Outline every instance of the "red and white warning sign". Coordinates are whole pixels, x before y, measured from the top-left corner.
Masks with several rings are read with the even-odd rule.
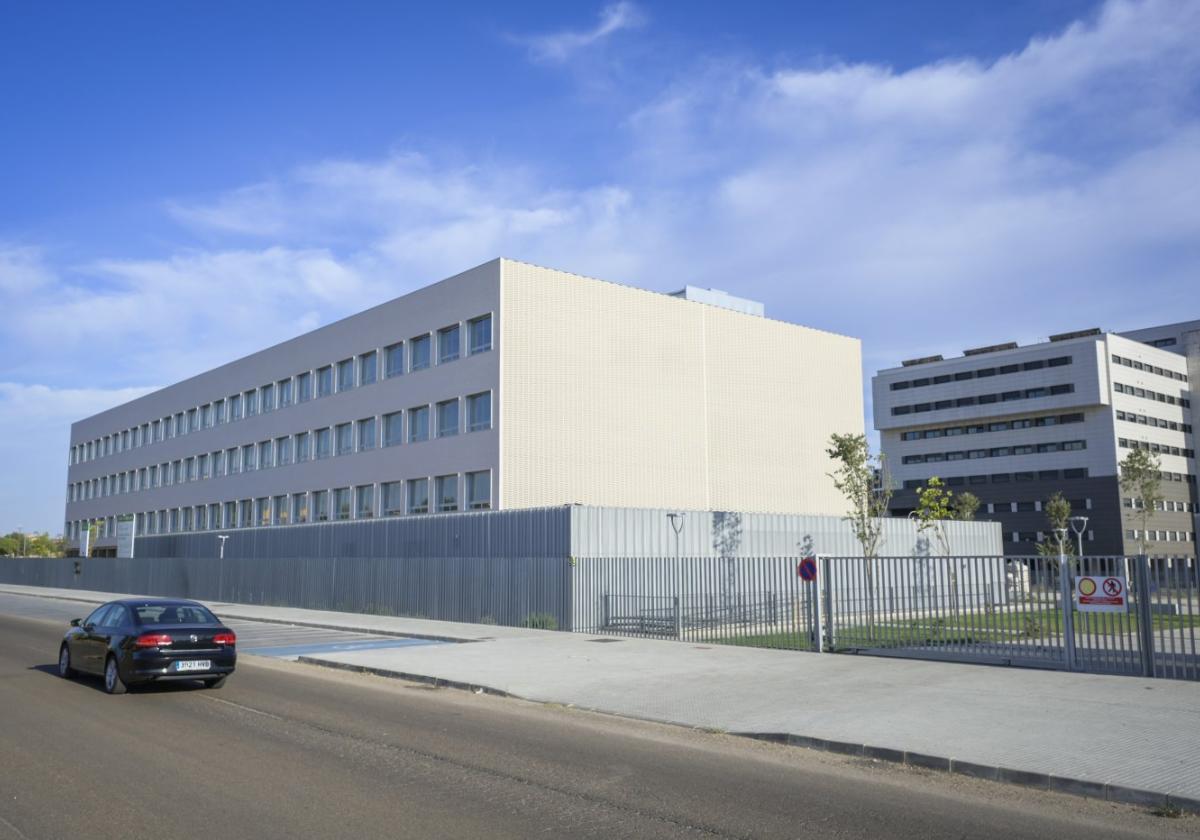
[[[1082,612],[1127,612],[1127,590],[1125,578],[1110,576],[1081,576],[1076,578],[1076,601],[1078,610]]]

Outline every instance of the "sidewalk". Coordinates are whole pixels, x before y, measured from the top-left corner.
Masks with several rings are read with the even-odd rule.
[[[309,656],[302,661],[489,690],[522,698],[631,717],[751,735],[1073,793],[1151,805],[1171,803],[1200,813],[1200,683],[844,655],[804,653],[584,635],[482,625],[271,607],[213,603],[218,615],[360,631],[475,642]],[[120,597],[110,594],[5,585],[0,591],[96,601]]]

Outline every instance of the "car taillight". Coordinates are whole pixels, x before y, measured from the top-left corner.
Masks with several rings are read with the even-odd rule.
[[[214,643],[221,645],[225,645],[234,646],[236,643],[236,634],[230,631],[216,634],[213,639]]]
[[[135,646],[139,648],[152,648],[169,646],[173,643],[171,636],[167,634],[141,634],[135,641]]]

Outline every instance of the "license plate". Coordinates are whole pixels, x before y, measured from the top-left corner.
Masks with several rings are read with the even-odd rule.
[[[208,660],[182,660],[175,663],[175,670],[179,672],[188,671],[208,671],[211,667],[211,662]]]

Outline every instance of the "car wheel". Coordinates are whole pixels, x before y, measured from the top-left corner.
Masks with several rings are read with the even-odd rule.
[[[70,653],[69,648],[65,643],[61,645],[58,662],[58,672],[61,677],[70,678],[74,676],[76,672],[70,662]]]
[[[211,689],[219,689],[223,687],[226,682],[227,676],[222,676],[220,677],[207,679],[203,681],[206,688]]]
[[[104,674],[104,688],[107,693],[117,695],[126,693],[126,686],[121,678],[115,657],[110,656],[106,662]]]

